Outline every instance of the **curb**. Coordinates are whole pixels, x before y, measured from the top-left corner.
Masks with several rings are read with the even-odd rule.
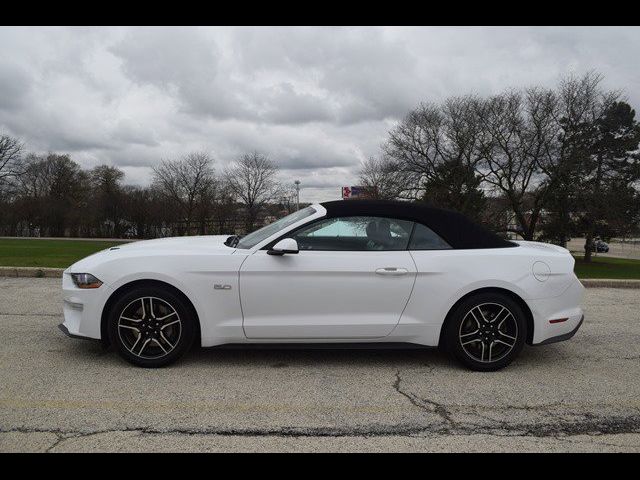
[[[585,288],[613,288],[636,289],[640,289],[640,280],[626,279],[579,279]]]
[[[64,269],[60,268],[30,267],[8,267],[0,266],[0,277],[24,277],[47,278],[61,278]]]
[[[0,266],[0,277],[21,277],[44,278],[61,278],[64,269],[60,268],[30,267],[6,267]],[[640,289],[640,280],[626,279],[581,279],[580,281],[585,288],[613,288],[636,289]]]

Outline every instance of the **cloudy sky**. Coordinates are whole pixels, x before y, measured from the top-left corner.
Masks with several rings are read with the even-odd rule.
[[[640,28],[529,27],[333,28],[308,27],[252,28],[139,28],[0,28],[0,131],[22,138],[30,151],[68,153],[85,168],[104,163],[120,166],[126,173],[128,183],[149,184],[151,167],[159,161],[197,150],[211,153],[219,170],[243,152],[255,150],[265,153],[280,166],[283,181],[302,180],[301,201],[338,199],[341,186],[356,183],[359,161],[377,153],[386,133],[407,111],[422,101],[437,101],[451,95],[470,93],[488,94],[505,88],[538,84],[554,86],[562,75],[595,69],[605,75],[605,87],[623,89],[632,105],[640,107]]]

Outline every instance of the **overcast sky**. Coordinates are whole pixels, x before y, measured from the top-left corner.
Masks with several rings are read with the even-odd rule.
[[[393,27],[167,28],[14,28],[0,27],[0,131],[22,138],[30,151],[67,153],[86,168],[106,162],[124,169],[128,183],[149,184],[151,166],[166,158],[173,158],[194,150],[210,152],[219,171],[242,152],[257,150],[266,154],[280,166],[283,181],[302,180],[302,201],[318,201],[339,198],[341,185],[355,184],[359,161],[377,153],[386,133],[406,112],[422,101],[437,101],[451,95],[471,93],[485,94],[530,84],[555,85],[562,75],[595,69],[605,75],[605,87],[622,89],[634,107],[640,107],[640,28],[529,27],[505,28],[438,27],[424,28]]]

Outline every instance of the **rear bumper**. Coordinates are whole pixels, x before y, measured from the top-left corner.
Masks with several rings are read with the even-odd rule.
[[[569,339],[576,333],[583,321],[584,315],[580,306],[584,293],[584,288],[580,281],[576,278],[563,293],[555,297],[527,301],[534,318],[534,333],[531,345],[539,345],[558,342]]]
[[[537,344],[534,344],[534,346],[546,345],[563,341],[568,340],[574,336],[577,332],[581,326],[584,320],[584,315],[582,315],[581,319],[575,328],[571,331],[554,337],[550,337],[543,341]]]

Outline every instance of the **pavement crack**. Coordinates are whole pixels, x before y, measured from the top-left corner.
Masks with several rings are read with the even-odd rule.
[[[356,426],[343,428],[319,427],[289,427],[268,429],[252,428],[242,429],[228,428],[160,428],[144,426],[136,427],[127,427],[97,430],[88,432],[82,431],[66,430],[43,428],[27,428],[23,427],[7,429],[0,429],[0,433],[51,433],[57,436],[57,440],[46,451],[50,451],[64,441],[75,438],[80,438],[103,434],[132,432],[144,435],[201,435],[247,437],[279,437],[283,438],[300,437],[328,437],[332,438],[349,437],[367,437],[406,436],[418,434],[424,431],[424,427],[407,425],[375,426],[361,427]]]
[[[55,448],[62,442],[68,438],[71,438],[58,432],[50,431],[52,432],[46,432],[56,435],[56,439],[45,451],[45,453],[51,453],[53,450]]]
[[[577,436],[586,436],[596,438],[605,435],[640,433],[640,416],[616,417],[601,417],[586,415],[580,420],[569,421],[558,419],[548,423],[535,424],[509,423],[505,421],[497,421],[492,427],[467,423],[457,423],[450,419],[450,412],[444,413],[432,404],[424,405],[418,398],[402,392],[398,385],[399,392],[419,408],[431,413],[438,411],[443,420],[448,417],[446,425],[441,427],[425,424],[386,425],[382,424],[338,427],[285,427],[263,428],[183,428],[179,427],[167,428],[144,426],[119,427],[88,431],[30,427],[0,428],[0,433],[52,433],[58,438],[46,449],[49,453],[66,441],[76,438],[85,438],[97,435],[113,433],[135,433],[141,435],[164,435],[252,437],[301,438],[330,438],[353,437],[369,438],[399,436],[410,437],[422,436],[473,435],[486,435],[498,437],[523,437],[565,439]],[[603,443],[600,439],[592,444]]]
[[[422,410],[429,413],[433,413],[439,416],[448,426],[452,427],[456,425],[455,421],[453,420],[450,412],[445,406],[429,399],[419,397],[412,393],[407,392],[401,389],[402,378],[399,369],[395,376],[395,380],[392,387],[401,395],[408,399],[413,405]]]

